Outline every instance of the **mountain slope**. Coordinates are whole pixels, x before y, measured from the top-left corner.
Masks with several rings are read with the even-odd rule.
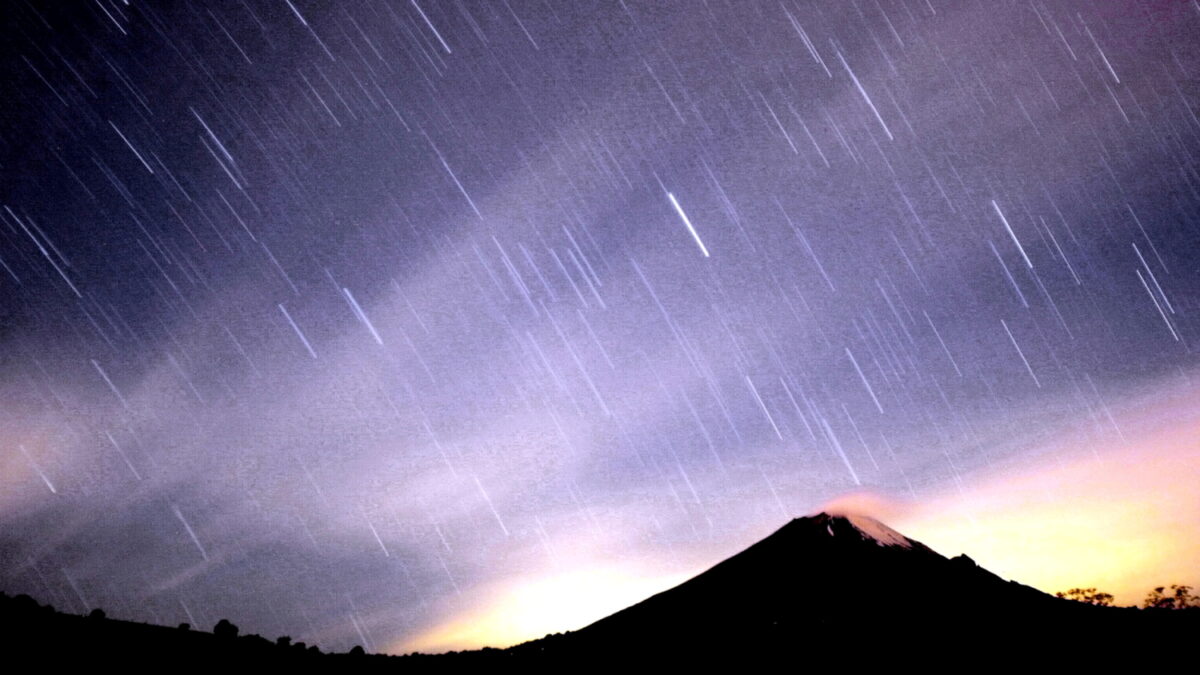
[[[1059,599],[994,575],[964,556],[949,559],[870,518],[820,514],[792,521],[768,537],[692,579],[572,633],[553,635],[514,647],[435,655],[388,656],[321,653],[302,644],[274,643],[252,634],[240,637],[59,613],[24,596],[10,598],[0,592],[0,651],[57,669],[113,665],[123,669],[285,667],[291,672],[477,672],[498,665],[556,667],[556,672],[589,672],[603,666],[695,664],[706,668],[735,658],[743,672],[749,662],[850,666],[898,662],[923,667],[1021,661],[1045,665],[1048,659],[1078,669],[1082,663],[1104,664],[1106,672],[1119,660],[1144,666],[1149,658],[1157,666],[1194,659],[1188,648],[1200,632],[1200,610],[1146,610],[1096,607]]]
[[[853,648],[863,645],[912,649],[923,645],[960,648],[1007,643],[1048,645],[1075,635],[1096,635],[1109,629],[1127,634],[1154,627],[1139,610],[1096,607],[1059,599],[1023,585],[1001,579],[964,556],[948,558],[868,517],[820,514],[791,521],[771,535],[686,582],[574,632],[551,636],[513,648],[548,653],[708,651],[779,651],[812,644]]]

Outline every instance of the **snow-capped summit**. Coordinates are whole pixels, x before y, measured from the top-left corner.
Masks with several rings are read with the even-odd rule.
[[[844,536],[848,533],[848,529],[854,530],[849,534],[855,534],[865,539],[870,540],[880,546],[896,546],[906,548],[913,548],[913,541],[874,518],[860,514],[850,513],[833,513],[823,512],[809,518],[824,522],[826,530],[830,536],[838,537],[839,531]]]

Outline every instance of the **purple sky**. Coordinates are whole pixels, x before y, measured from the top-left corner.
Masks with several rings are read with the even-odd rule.
[[[248,632],[288,636],[333,649],[387,649],[477,607],[485,592],[517,577],[566,575],[604,561],[668,576],[710,562],[835,496],[860,489],[919,502],[1046,459],[1047,439],[1073,434],[1080,448],[1121,438],[1120,408],[1149,390],[1191,382],[1200,285],[1197,262],[1200,203],[1200,7],[1194,2],[958,2],[914,0],[823,2],[313,2],[95,3],[5,3],[0,95],[0,586],[77,613],[101,605],[114,617],[208,627],[225,616]]]

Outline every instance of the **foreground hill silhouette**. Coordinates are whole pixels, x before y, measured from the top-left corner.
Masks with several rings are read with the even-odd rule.
[[[234,666],[281,666],[293,671],[452,671],[503,664],[584,667],[600,665],[695,662],[710,659],[762,659],[853,664],[949,658],[962,663],[998,658],[1075,659],[1089,660],[1128,653],[1156,664],[1197,658],[1181,648],[1200,638],[1200,611],[1102,607],[1058,598],[990,573],[964,555],[948,558],[868,517],[822,513],[794,520],[766,538],[690,580],[574,632],[555,634],[506,649],[395,657],[361,654],[326,654],[300,644],[242,635],[226,621],[213,633],[106,619],[98,613],[88,617],[59,613],[28,598],[0,596],[0,648],[8,659],[31,659],[42,666],[89,665],[195,669]]]

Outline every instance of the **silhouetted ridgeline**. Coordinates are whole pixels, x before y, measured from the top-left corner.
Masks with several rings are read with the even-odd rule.
[[[332,672],[375,670],[403,673],[423,664],[456,667],[495,662],[503,653],[497,649],[438,656],[416,655],[397,657],[363,653],[359,647],[348,653],[324,653],[314,646],[291,642],[286,636],[273,641],[254,634],[241,635],[234,625],[222,619],[212,632],[199,631],[183,624],[178,627],[168,627],[106,618],[99,609],[86,616],[62,613],[47,605],[40,605],[26,594],[12,597],[0,592],[0,654],[4,660],[0,672],[31,672],[14,668],[17,663],[54,672],[63,667],[104,666],[133,669],[137,672],[195,672],[204,668],[256,666],[287,669],[291,672],[316,670]]]
[[[929,658],[950,657],[977,664],[980,658],[1073,656],[1087,660],[1128,654],[1151,660],[1197,659],[1195,645],[1200,637],[1200,609],[1165,610],[1099,606],[1058,598],[988,572],[964,554],[950,559],[868,517],[821,514],[793,520],[773,534],[692,579],[570,634],[549,636],[512,649],[578,656],[663,652],[720,655],[752,654],[794,659],[801,654],[836,653],[850,659]]]
[[[623,667],[636,664],[768,659],[785,663],[858,665],[893,661],[982,665],[995,660],[1023,660],[1033,663],[1100,663],[1127,656],[1147,665],[1196,661],[1195,645],[1200,637],[1200,609],[1142,609],[1098,606],[1055,597],[988,572],[964,555],[949,559],[869,518],[821,514],[791,521],[777,532],[690,580],[574,632],[551,635],[507,649],[395,657],[361,654],[327,654],[283,638],[274,642],[255,635],[238,636],[236,628],[222,620],[211,633],[90,617],[61,614],[26,597],[0,596],[0,648],[5,657],[27,659],[46,667],[65,665],[131,665],[157,669],[258,665],[322,671],[453,671],[505,665],[552,666],[577,670],[602,665]]]

